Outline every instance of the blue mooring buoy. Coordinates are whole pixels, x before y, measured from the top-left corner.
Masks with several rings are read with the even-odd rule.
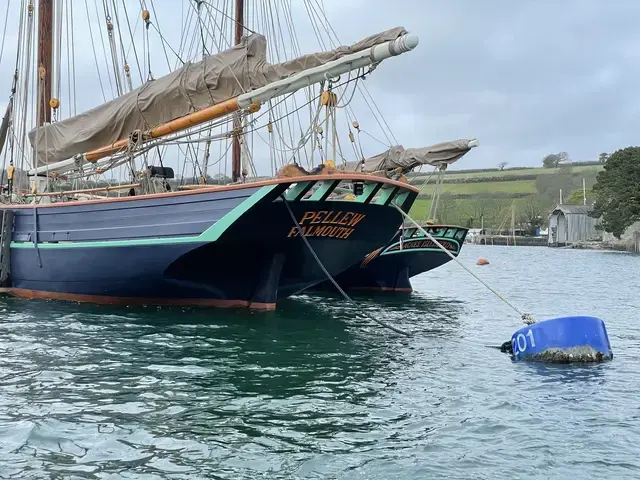
[[[587,316],[572,316],[551,319],[539,322],[520,329],[511,336],[512,359],[517,361],[524,360],[557,363],[588,362],[599,362],[612,359],[613,355],[604,322],[599,318]]]

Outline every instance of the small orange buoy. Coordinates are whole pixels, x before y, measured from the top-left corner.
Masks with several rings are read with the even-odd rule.
[[[479,258],[476,263],[476,265],[488,265],[489,263],[489,261],[487,259],[483,258]]]

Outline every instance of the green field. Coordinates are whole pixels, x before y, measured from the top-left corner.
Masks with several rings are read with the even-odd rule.
[[[427,218],[430,210],[430,200],[435,187],[436,175],[432,176],[427,184],[423,182],[429,177],[423,173],[410,177],[411,183],[422,190],[410,213],[418,220],[433,220],[438,222],[479,228],[483,220],[485,228],[498,229],[510,225],[512,208],[515,210],[516,223],[526,224],[536,217],[541,217],[545,223],[551,210],[559,201],[560,190],[562,190],[564,203],[574,193],[581,195],[583,178],[589,190],[595,183],[597,173],[604,167],[600,164],[580,165],[573,166],[569,164],[558,168],[540,168],[464,171],[447,171],[444,176],[438,208],[435,218]]]
[[[447,193],[456,195],[491,194],[495,193],[524,194],[536,194],[536,188],[535,181],[531,180],[519,180],[517,181],[504,181],[498,182],[494,181],[465,183],[442,184],[441,188],[442,193]],[[421,192],[425,194],[432,194],[436,185],[428,184],[421,188]]]
[[[501,225],[510,225],[511,217],[511,206],[515,201],[517,216],[516,221],[526,221],[523,211],[530,199],[519,199],[515,200],[503,199],[485,199],[484,204],[480,207],[475,200],[466,198],[462,199],[441,198],[439,204],[437,222],[479,228],[482,222],[481,217],[484,217],[484,228],[497,227]],[[410,211],[411,216],[418,221],[435,220],[428,216],[431,205],[430,199],[418,198]]]
[[[471,172],[459,171],[451,170],[446,172],[444,178],[448,180],[458,179],[463,180],[469,180],[478,178],[497,177],[505,177],[527,175],[554,175],[561,171],[561,168],[527,168],[525,169],[506,169],[502,171],[496,170],[490,170]],[[576,173],[595,174],[603,168],[602,165],[581,165],[572,167],[571,172]],[[425,179],[429,176],[429,173],[421,172],[412,178],[412,180]],[[434,182],[436,177],[434,174],[429,183]]]

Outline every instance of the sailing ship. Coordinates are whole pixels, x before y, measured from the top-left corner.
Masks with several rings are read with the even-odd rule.
[[[417,275],[437,268],[450,261],[452,258],[418,228],[402,226],[388,243],[370,252],[360,261],[338,275],[334,280],[345,290],[380,292],[399,292],[408,293],[414,291],[410,279]],[[366,172],[395,172],[399,175],[404,175],[422,165],[432,165],[441,173],[445,171],[447,166],[457,161],[478,145],[477,139],[461,139],[415,149],[405,149],[399,145],[363,162],[357,162],[343,167],[347,169],[361,169]],[[460,226],[436,225],[431,222],[424,228],[441,245],[454,256],[458,257],[469,229]],[[327,281],[314,287],[315,290],[335,291],[334,283]],[[430,213],[437,214],[437,201],[440,192],[436,189]],[[440,177],[437,186],[441,186]]]
[[[203,40],[203,57],[154,80],[152,74],[138,87],[133,89],[130,66],[119,55],[116,2],[104,6],[118,96],[89,110],[61,119],[60,100],[52,94],[52,84],[60,91],[61,32],[64,24],[59,1],[54,15],[54,0],[23,0],[20,7],[20,42],[9,103],[0,134],[0,152],[7,160],[0,240],[0,283],[3,292],[21,297],[55,299],[106,304],[195,305],[273,309],[278,299],[293,295],[325,280],[327,272],[334,277],[393,236],[403,220],[395,205],[407,213],[417,196],[418,188],[388,176],[338,170],[329,158],[309,172],[293,163],[298,174],[292,176],[284,170],[274,178],[248,181],[242,141],[264,105],[272,112],[274,101],[304,89],[311,98],[309,104],[335,111],[337,100],[334,89],[341,75],[349,74],[354,80],[372,72],[382,61],[409,52],[418,45],[418,38],[400,27],[371,36],[351,45],[300,56],[284,62],[267,63],[267,39],[258,33],[245,31],[244,1],[235,1],[234,46],[208,55],[201,12],[208,2],[197,2],[198,28]],[[222,139],[232,141],[232,179],[228,184],[210,185],[206,181],[176,189],[170,187],[175,171],[162,163],[161,148],[203,142],[207,158],[211,142]],[[66,182],[98,177],[123,166],[129,171],[129,182],[90,188],[63,188]],[[31,191],[25,191],[16,163],[27,160]],[[150,56],[149,35],[152,14],[144,8],[140,14],[146,28],[146,51]],[[37,68],[32,68],[33,24],[37,12]],[[231,124],[228,133],[215,137],[211,130]],[[27,132],[31,109],[34,113],[35,127]],[[157,152],[158,165],[149,164],[150,152]],[[319,94],[312,97],[312,86],[321,86]],[[121,56],[127,55],[121,39]]]

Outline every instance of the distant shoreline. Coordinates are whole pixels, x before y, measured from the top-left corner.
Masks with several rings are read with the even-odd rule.
[[[547,237],[515,237],[515,244],[512,237],[502,236],[494,235],[496,236],[486,236],[478,241],[471,241],[467,238],[464,244],[487,246],[530,246],[547,247],[557,249],[572,249],[589,250],[612,251],[632,253],[640,253],[640,252],[634,252],[622,243],[616,243],[600,241],[579,241],[569,245],[557,246],[549,247],[548,241]]]

